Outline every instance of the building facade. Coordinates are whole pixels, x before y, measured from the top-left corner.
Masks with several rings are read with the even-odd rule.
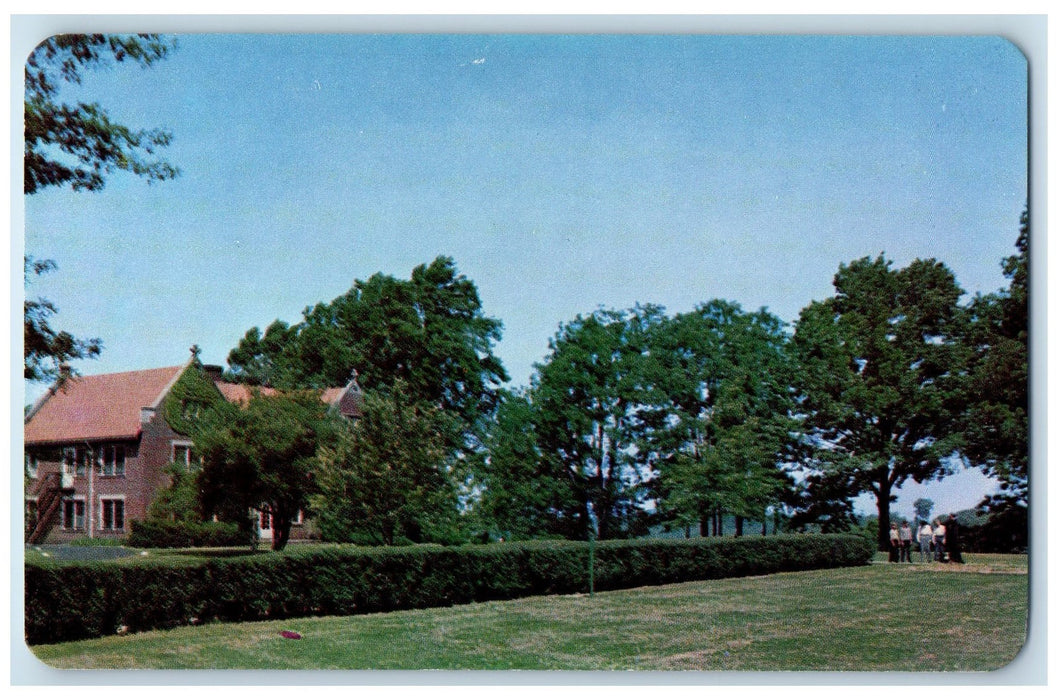
[[[174,430],[165,419],[164,402],[184,372],[204,372],[224,399],[237,403],[248,402],[254,388],[222,381],[220,367],[199,365],[194,353],[188,363],[180,366],[80,377],[63,376],[26,414],[24,428],[26,487],[26,541],[32,543],[64,543],[80,537],[123,538],[132,520],[143,520],[156,493],[171,484],[166,469],[172,463],[185,465],[190,471],[197,467],[191,438]],[[364,402],[355,375],[345,387],[322,390],[320,399],[344,416],[358,418]],[[262,539],[271,539],[271,515],[264,511],[255,514]],[[304,521],[292,527],[291,539],[308,536]],[[275,393],[272,389],[260,388],[261,393]]]

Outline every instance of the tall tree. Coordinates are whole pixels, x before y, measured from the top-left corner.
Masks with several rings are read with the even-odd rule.
[[[391,546],[399,540],[447,542],[456,539],[459,514],[456,484],[446,458],[445,436],[447,416],[431,405],[410,403],[402,381],[397,381],[392,392],[370,391],[366,394],[363,417],[355,422],[343,425],[333,446],[324,446],[320,449],[315,470],[318,492],[311,500],[325,539],[341,541],[357,540]]]
[[[968,309],[967,342],[972,352],[965,384],[966,407],[962,417],[963,441],[959,449],[970,463],[977,465],[1000,482],[1001,491],[983,500],[979,508],[991,516],[990,521],[1005,530],[1000,537],[1014,547],[1026,547],[1028,535],[1029,458],[1029,231],[1031,227],[1027,208],[1021,216],[1019,235],[1016,241],[1017,254],[1003,260],[1004,275],[1010,280],[1009,288],[992,294],[976,296]]]
[[[25,70],[24,125],[24,194],[29,195],[48,187],[69,186],[75,190],[99,191],[105,184],[105,175],[124,169],[150,181],[172,179],[179,169],[155,157],[156,150],[169,144],[172,135],[163,130],[136,130],[112,121],[99,103],[64,103],[59,95],[62,84],[80,84],[84,71],[130,61],[146,67],[165,57],[174,46],[174,41],[155,34],[123,35],[85,34],[62,34],[49,38],[36,47],[27,60]],[[31,381],[52,381],[70,360],[97,357],[103,347],[99,339],[79,339],[66,332],[54,330],[48,320],[58,309],[44,298],[24,302],[24,378]],[[25,284],[34,276],[55,268],[55,261],[25,258]]]
[[[452,259],[444,256],[414,269],[410,280],[401,280],[379,273],[364,281],[357,280],[347,294],[305,310],[303,321],[288,327],[278,320],[269,327],[263,337],[257,328],[251,329],[228,357],[230,373],[237,380],[286,388],[343,385],[355,369],[366,389],[387,390],[402,380],[410,401],[431,403],[459,417],[450,440],[454,448],[474,447],[482,430],[482,420],[495,408],[499,387],[509,377],[492,348],[501,336],[501,321],[484,316],[475,284],[458,272]]]
[[[550,352],[544,364],[538,366],[530,393],[536,413],[536,432],[547,478],[566,482],[573,498],[562,506],[562,519],[571,524],[576,537],[585,538],[595,535],[602,539],[632,535],[644,527],[645,465],[634,448],[646,421],[655,415],[649,407],[657,402],[657,387],[652,384],[654,360],[649,350],[649,329],[664,317],[659,307],[639,306],[627,312],[600,310],[562,325],[550,345]]]
[[[952,456],[957,442],[956,413],[958,378],[965,358],[959,330],[959,299],[962,293],[951,271],[935,260],[915,260],[907,268],[893,270],[892,263],[881,256],[875,259],[865,258],[841,266],[834,279],[835,296],[804,308],[796,325],[793,346],[799,362],[799,410],[805,417],[807,443],[816,449],[813,467],[842,475],[835,480],[849,484],[850,496],[869,491],[877,499],[880,547],[885,548],[893,491],[910,478],[922,483],[946,472],[945,458]]]
[[[318,395],[311,391],[276,395],[254,395],[245,407],[225,402],[214,405],[197,421],[193,439],[204,464],[197,480],[204,514],[245,513],[252,509],[267,510],[271,516],[274,532],[273,549],[277,551],[284,548],[289,538],[290,528],[298,512],[308,506],[308,497],[314,490],[313,473],[318,444],[327,444],[333,434],[332,424]]]
[[[555,473],[542,455],[536,430],[536,410],[525,392],[504,392],[494,420],[486,437],[481,463],[475,469],[476,484],[480,490],[480,497],[474,505],[474,512],[482,527],[507,538],[522,539],[543,536],[574,538],[584,536],[571,504],[578,503],[572,482],[563,472]]]
[[[782,321],[764,310],[747,314],[737,303],[717,299],[688,312],[656,326],[652,353],[662,369],[659,379],[665,401],[659,405],[656,419],[639,448],[650,457],[659,474],[654,488],[661,517],[682,524],[698,523],[703,535],[710,520],[717,521],[725,513],[735,515],[739,524],[744,517],[762,518],[767,508],[778,503],[790,482],[780,466],[793,424],[789,414],[792,405],[790,368],[786,352],[787,338]]]
[[[1028,405],[1029,335],[1028,294],[1028,251],[1029,219],[1027,210],[1022,214],[1019,235],[1016,242],[1017,254],[1004,260],[1004,273],[1010,281],[1009,289],[992,294],[977,296],[969,308],[968,340],[972,353],[966,384],[968,400],[963,422],[965,440],[960,449],[966,457],[1000,479],[1004,489],[1023,497],[1027,495],[1029,427]]]

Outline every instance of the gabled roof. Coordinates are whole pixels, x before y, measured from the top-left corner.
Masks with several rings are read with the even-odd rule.
[[[26,445],[133,439],[139,438],[142,426],[141,408],[157,408],[190,363],[180,366],[100,375],[73,377],[58,383],[34,407],[25,419],[24,440]],[[363,396],[354,376],[346,387],[323,389],[320,399],[346,416],[359,418],[362,414]],[[215,379],[214,384],[227,401],[239,404],[247,403],[255,390],[266,396],[279,393],[276,389],[231,383]]]
[[[25,420],[24,433],[26,445],[95,440],[135,439],[141,432],[141,409],[147,407],[156,408],[187,365],[182,366],[89,376],[71,377],[61,382],[40,400]]]

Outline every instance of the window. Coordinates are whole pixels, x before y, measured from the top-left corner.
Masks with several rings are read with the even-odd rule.
[[[201,459],[195,452],[192,443],[186,442],[182,442],[178,443],[174,442],[173,445],[172,462],[178,464],[185,466],[190,471],[197,470],[201,465]]]
[[[38,458],[37,454],[25,453],[25,472],[28,477],[34,479],[38,477]]]
[[[85,527],[85,502],[82,500],[67,499],[63,501],[62,521],[62,529],[67,530],[83,530]]]
[[[302,525],[304,521],[304,516],[303,511],[299,509],[293,518],[291,522],[292,525]]]
[[[100,447],[99,452],[98,473],[102,476],[125,476],[125,446],[118,444],[116,445],[105,445]]]
[[[102,530],[124,530],[124,498],[105,498],[101,500],[100,523]]]
[[[87,472],[87,468],[91,460],[91,451],[83,447],[63,447],[62,460],[63,472],[67,474],[72,474],[78,476],[85,476]]]
[[[262,510],[260,513],[260,530],[267,530],[271,529],[271,513],[267,510]]]

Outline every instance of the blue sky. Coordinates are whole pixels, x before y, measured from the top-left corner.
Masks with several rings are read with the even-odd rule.
[[[766,307],[789,323],[808,302],[827,297],[839,263],[883,253],[899,266],[925,256],[946,262],[969,294],[1002,288],[1001,259],[1011,254],[1027,192],[1026,60],[1013,45],[995,37],[379,35],[181,35],[172,57],[147,70],[125,66],[89,74],[63,97],[101,101],[119,122],[171,129],[175,140],[164,156],[183,171],[176,181],[152,184],[117,174],[100,194],[47,190],[25,199],[25,250],[58,261],[59,269],[28,288],[59,305],[58,327],[105,341],[102,358],[78,365],[87,374],[180,364],[196,342],[208,363],[222,364],[247,329],[279,319],[295,323],[306,306],[334,298],[377,271],[407,278],[414,266],[447,254],[478,287],[487,314],[504,322],[504,337],[497,349],[516,385],[525,385],[559,323],[597,308],[658,302],[674,314],[713,298],[733,299],[748,309]],[[910,512],[913,498],[941,493],[942,508],[972,506],[987,484],[972,472],[897,502],[897,512]],[[42,388],[26,387],[31,400]]]

